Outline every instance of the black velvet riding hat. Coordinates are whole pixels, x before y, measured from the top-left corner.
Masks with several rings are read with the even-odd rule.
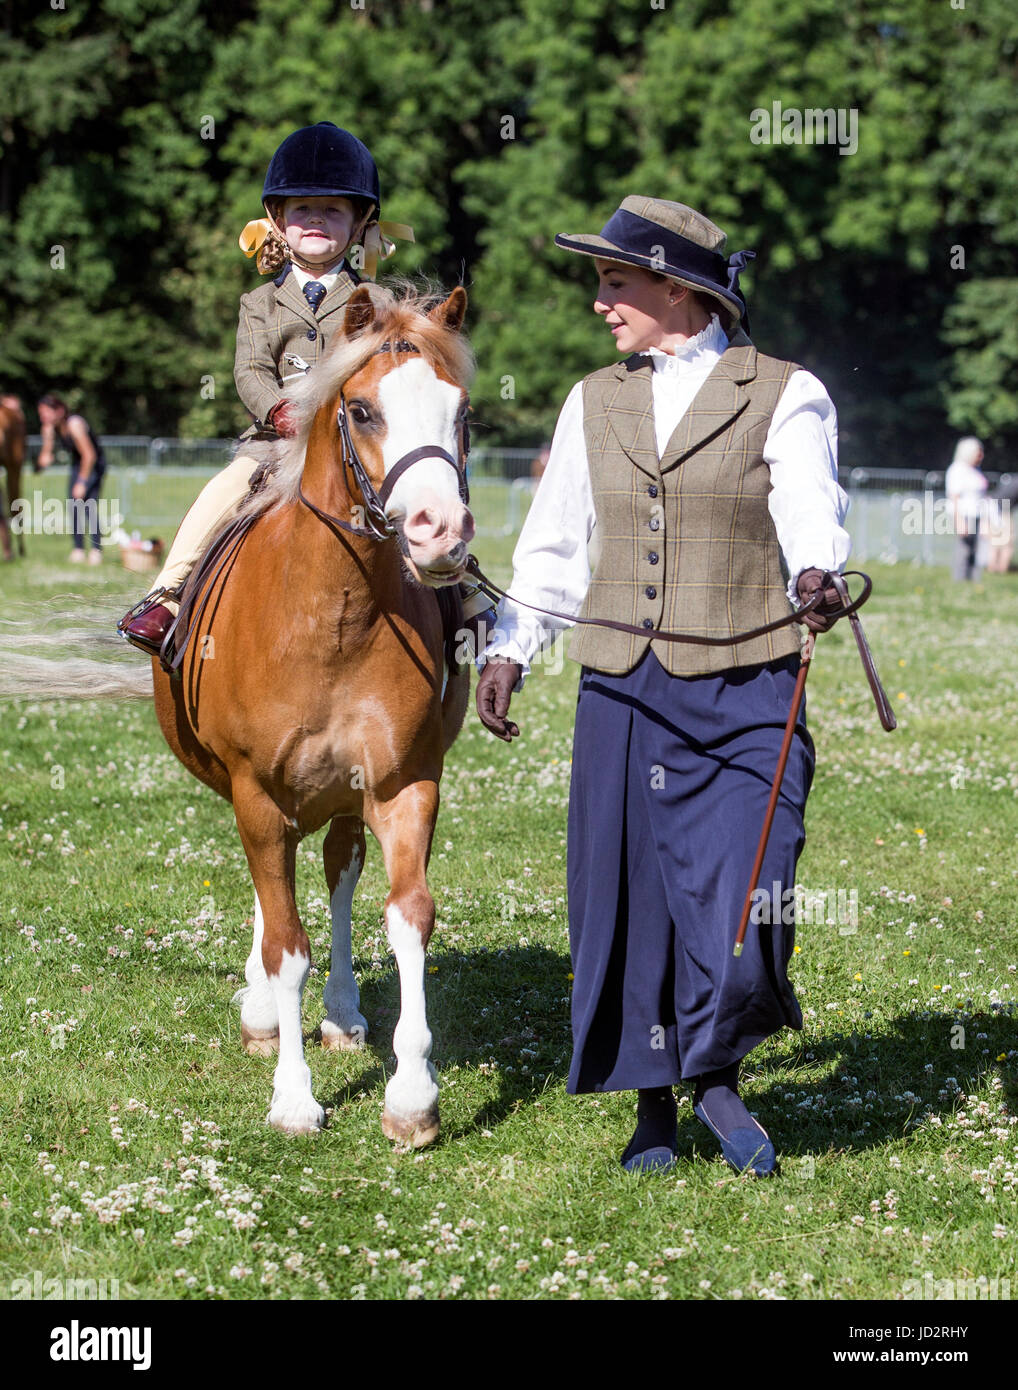
[[[743,250],[725,258],[726,234],[705,216],[683,204],[640,196],[628,196],[598,234],[556,234],[556,245],[584,255],[632,264],[663,275],[717,300],[722,320],[730,330],[746,317],[746,304],[738,285],[739,273],[757,253]]]
[[[380,193],[378,172],[374,160],[366,146],[353,135],[328,121],[294,131],[277,149],[268,167],[263,189],[263,201],[300,196],[343,196],[362,199],[375,204],[375,216],[379,215]]]

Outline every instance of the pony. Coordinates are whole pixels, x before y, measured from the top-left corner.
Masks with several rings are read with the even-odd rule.
[[[21,475],[25,454],[25,419],[16,397],[4,396],[0,398],[0,466],[6,473],[6,502],[0,489],[0,534],[4,559],[13,559],[8,518],[13,523],[16,507],[19,514],[24,505],[21,495]],[[22,558],[26,555],[23,531],[20,525],[16,531],[19,552]]]
[[[382,1132],[401,1147],[423,1147],[439,1135],[438,1092],[425,1005],[425,956],[436,915],[425,876],[438,809],[443,757],[461,727],[469,689],[469,668],[453,667],[443,681],[443,631],[436,591],[462,579],[475,526],[466,502],[467,388],[474,362],[460,331],[468,299],[460,286],[444,298],[361,286],[351,296],[335,346],[297,389],[298,433],[231,520],[239,537],[218,564],[197,567],[177,624],[191,623],[178,671],[172,675],[153,657],[154,707],[168,745],[194,776],[231,802],[255,889],[253,940],[240,998],[242,1045],[252,1055],[278,1052],[268,1123],[290,1134],[313,1132],[325,1123],[302,1048],[301,1004],[311,950],[295,902],[295,861],[300,839],[325,825],[324,860],[332,917],[331,969],[324,990],[323,1047],[361,1048],[367,1033],[351,961],[351,907],[365,855],[365,825],[380,844],[389,883],[383,918],[399,972],[401,1001],[393,1042],[398,1067],[385,1086]]]

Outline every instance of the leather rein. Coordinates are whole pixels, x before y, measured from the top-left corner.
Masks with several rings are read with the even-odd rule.
[[[820,606],[828,579],[842,599],[841,609],[823,614],[833,621],[844,616],[849,619],[882,727],[888,732],[897,728],[897,722],[881,682],[857,613],[872,593],[872,581],[864,572],[825,573],[821,587],[802,607],[777,620],[743,632],[721,637],[708,637],[682,633],[666,632],[607,619],[592,619],[545,609],[517,598],[500,588],[482,572],[474,556],[469,555],[466,569],[492,601],[504,598],[520,606],[572,624],[597,626],[637,636],[646,640],[709,646],[733,646],[762,636],[796,622],[801,622],[805,615]],[[852,599],[845,581],[846,574],[863,580],[863,591],[857,599]]]
[[[367,527],[360,527],[314,505],[299,486],[299,500],[324,523],[352,534],[382,541],[400,535],[398,527],[386,516],[386,506],[398,481],[412,465],[424,458],[439,458],[447,461],[457,474],[461,500],[468,505],[467,459],[469,452],[469,425],[464,415],[461,430],[461,457],[458,461],[442,447],[423,445],[405,454],[389,470],[377,491],[364,467],[351,436],[346,401],[341,392],[337,415],[344,468],[350,471],[363,499]],[[785,616],[744,632],[718,638],[662,631],[612,620],[584,618],[545,609],[515,598],[485,576],[474,556],[469,555],[465,566],[484,593],[496,603],[501,597],[544,615],[573,624],[598,626],[656,641],[720,647],[737,645],[768,634],[801,620],[822,603],[825,584],[803,606]],[[872,581],[861,571],[845,571],[863,581],[863,592],[853,601],[842,574],[826,575],[843,600],[841,609],[824,615],[832,619],[849,618],[882,727],[889,732],[898,726],[877,671],[857,614],[872,593]],[[418,353],[419,348],[405,340],[383,343],[375,353],[391,352]]]

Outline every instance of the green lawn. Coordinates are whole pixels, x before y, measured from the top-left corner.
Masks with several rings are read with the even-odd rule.
[[[807,690],[818,764],[799,879],[805,890],[855,894],[859,924],[801,924],[792,975],[807,1021],[751,1054],[746,1090],[783,1158],[777,1181],[738,1179],[681,1097],[679,1166],[665,1179],[627,1178],[616,1163],[633,1127],[633,1096],[567,1097],[569,967],[565,894],[565,822],[576,667],[539,673],[513,707],[524,736],[509,748],[490,738],[472,715],[449,758],[430,880],[439,911],[427,989],[444,1124],[439,1144],[420,1154],[396,1154],[378,1127],[399,990],[379,919],[386,882],[372,848],[355,909],[355,962],[372,1036],[360,1055],[307,1050],[317,1096],[332,1114],[318,1136],[289,1140],[266,1126],[273,1063],[242,1054],[235,1006],[250,934],[251,888],[229,808],[186,774],[164,746],[147,704],[25,703],[0,709],[0,916],[3,932],[0,1297],[18,1277],[117,1279],[121,1298],[901,1298],[923,1280],[1010,1279],[1016,1290],[1016,879],[1018,875],[1018,580],[1004,575],[964,589],[939,570],[873,567],[876,592],[863,617],[901,726],[892,736],[881,731],[846,623],[820,642]],[[142,588],[111,561],[95,571],[70,567],[62,539],[29,537],[29,560],[0,570],[4,618],[52,607],[123,608]],[[305,998],[306,1031],[318,1025],[329,944],[319,835],[303,844],[297,893],[317,961]],[[510,539],[477,545],[496,580],[509,579]]]

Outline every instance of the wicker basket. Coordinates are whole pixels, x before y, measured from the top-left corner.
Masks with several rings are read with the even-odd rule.
[[[131,572],[145,573],[158,571],[161,567],[164,548],[161,541],[156,540],[148,543],[148,548],[142,545],[121,546],[120,552],[122,565]]]

